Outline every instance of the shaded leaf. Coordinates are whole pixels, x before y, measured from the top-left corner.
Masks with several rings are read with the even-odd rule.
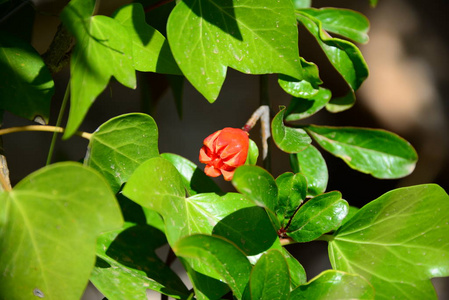
[[[308,146],[312,141],[310,137],[305,130],[298,128],[294,128],[285,126],[283,122],[285,110],[285,107],[281,107],[281,109],[273,119],[271,125],[272,129],[272,133],[273,139],[276,145],[283,151],[289,153],[295,153],[299,152]]]
[[[376,290],[376,299],[391,299],[392,297],[406,299],[437,299],[435,292],[429,279],[435,277],[449,276],[449,243],[447,239],[449,232],[449,197],[443,189],[436,185],[422,185],[411,187],[396,189],[385,194],[361,208],[357,213],[336,232],[333,240],[329,244],[329,258],[334,269],[360,274],[370,281]]]
[[[122,6],[112,16],[115,20],[126,28],[132,40],[132,51],[135,69],[144,72],[153,72],[178,75],[182,74],[177,65],[173,57],[168,43],[163,35],[145,22],[145,13],[140,3],[133,3],[131,4]]]
[[[347,214],[348,210],[348,203],[341,198],[341,192],[330,192],[315,197],[306,202],[296,213],[293,217],[291,222],[287,230],[287,235],[298,242],[306,242],[311,241],[319,237],[325,233],[336,228],[342,221]]]
[[[302,76],[297,44],[298,38],[293,6],[291,0],[281,0],[274,2],[270,0],[263,0],[255,2],[250,0],[234,1],[229,0],[217,2],[209,0],[186,0],[178,3],[170,15],[167,25],[168,39],[174,56],[178,65],[186,77],[203,96],[211,102],[216,100],[226,75],[227,66],[245,73],[256,74],[281,73],[296,78]]]
[[[364,173],[368,173],[377,178],[381,178],[390,179],[403,177],[410,174],[414,170],[417,160],[417,154],[413,147],[406,141],[397,135],[383,130],[362,128],[344,127],[308,126],[305,129],[318,143],[322,147],[334,155],[342,159],[352,168]]]
[[[54,93],[54,83],[51,75],[43,60],[35,49],[29,44],[16,37],[5,32],[0,32],[0,110],[7,110],[21,117],[33,120],[37,117],[41,117],[47,124],[49,116],[51,99]]]
[[[285,248],[286,247],[281,247],[281,249],[280,249],[284,256],[287,262],[290,274],[290,279],[291,287],[292,289],[297,287],[298,285],[305,284],[307,280],[306,275],[306,273],[303,267],[298,261],[298,260],[289,253]]]
[[[250,279],[245,291],[243,299],[245,300],[266,299],[270,299],[274,300],[277,299],[282,300],[287,299],[290,293],[290,279],[288,266],[286,260],[281,252],[277,250],[270,250],[260,257],[260,258],[252,269]]]
[[[227,283],[237,298],[240,300],[248,280],[251,270],[251,265],[243,252],[222,237],[203,235],[198,234],[185,237],[176,243],[173,249],[177,255],[182,257],[196,260],[200,264],[205,265],[210,269],[220,275],[220,279]],[[204,274],[210,276],[215,274]]]
[[[286,114],[285,121],[295,121],[303,119],[308,117],[314,114],[319,111],[327,105],[331,98],[331,91],[323,88],[319,88],[318,92],[314,96],[309,99],[297,98],[293,98],[285,113]]]
[[[98,170],[107,179],[115,194],[119,190],[123,183],[125,183],[137,167],[142,163],[148,159],[159,155],[158,146],[158,131],[157,126],[153,118],[149,115],[138,113],[131,113],[112,118],[100,126],[91,136],[86,156],[83,163]]]
[[[317,9],[313,8],[303,9],[301,11],[319,20],[324,30],[335,33],[349,39],[359,43],[367,43],[369,39],[368,34],[369,27],[370,25],[368,19],[362,14],[352,10],[347,9],[335,8],[329,7],[331,8],[323,8]]]
[[[295,300],[306,299],[322,300],[333,299],[345,299],[349,300],[351,299],[370,300],[374,299],[375,291],[370,283],[360,275],[346,273],[341,271],[327,270],[320,274],[305,285],[302,285],[293,290],[289,299]]]
[[[256,143],[251,139],[249,139],[249,146],[247,158],[245,165],[256,165],[259,154],[259,150]]]
[[[61,14],[61,20],[67,28],[75,37],[77,42],[72,53],[70,65],[71,75],[70,85],[71,89],[71,104],[67,126],[63,137],[68,138],[74,133],[81,123],[90,107],[100,93],[104,90],[112,76],[124,85],[130,88],[136,88],[136,79],[132,54],[132,40],[128,30],[114,19],[100,15],[92,16],[95,0],[72,0],[64,9]]]
[[[328,171],[326,163],[324,159],[319,150],[316,149],[313,145],[309,145],[308,147],[301,151],[295,154],[291,154],[291,161],[293,168],[296,173],[302,173],[306,177],[308,185],[307,196],[316,196],[325,192],[328,182]]]
[[[36,297],[45,297],[45,299],[80,299],[84,290],[95,262],[95,247],[97,236],[104,232],[119,228],[123,222],[118,204],[106,181],[96,172],[77,163],[65,162],[45,167],[31,174],[14,187],[13,191],[0,193],[0,268],[4,277],[0,282],[0,299],[30,299]]]
[[[307,188],[307,180],[302,174],[284,173],[276,178],[276,183],[279,191],[278,202],[276,206],[276,213],[281,224],[283,228],[288,222],[298,208],[306,198]]]

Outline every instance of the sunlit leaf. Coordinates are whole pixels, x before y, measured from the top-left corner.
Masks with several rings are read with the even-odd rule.
[[[299,152],[307,147],[312,141],[310,137],[305,130],[298,128],[294,128],[285,126],[283,122],[285,111],[285,107],[281,107],[281,109],[273,119],[271,124],[272,132],[273,139],[277,146],[283,151],[289,153],[295,153]]]
[[[335,233],[329,244],[329,255],[332,266],[336,269],[359,274],[369,280],[376,290],[376,299],[437,299],[435,292],[429,279],[435,277],[449,276],[449,243],[447,237],[449,233],[449,197],[443,189],[436,185],[422,185],[393,190],[385,194],[361,208],[352,218]]]
[[[87,283],[95,262],[95,249],[96,239],[101,233],[122,227],[123,220],[117,202],[106,181],[95,171],[78,163],[66,162],[51,165],[34,172],[16,185],[12,191],[0,193],[0,268],[4,277],[0,281],[0,299],[31,299],[35,298],[56,299],[80,299]]]
[[[281,73],[296,78],[300,78],[301,72],[297,43],[298,37],[293,5],[291,0],[280,0],[274,2],[270,0],[262,0],[255,2],[250,0],[234,1],[229,0],[217,2],[210,0],[186,0],[178,3],[170,15],[167,26],[168,39],[174,56],[180,68],[186,77],[199,92],[211,102],[216,100],[226,75],[227,67],[252,74]]]
[[[318,87],[323,83],[319,76],[319,72],[317,66],[313,63],[305,61],[302,57],[300,59],[302,67],[303,72],[301,80],[296,79],[286,75],[280,75],[278,80],[279,84],[286,92],[295,97],[305,98],[307,99],[311,98],[316,95],[319,91]]]
[[[414,170],[417,159],[417,154],[413,147],[406,141],[395,134],[383,130],[362,128],[342,127],[310,126],[306,126],[306,130],[318,143],[322,147],[334,155],[342,159],[352,168],[364,173],[368,173],[377,178],[399,178],[408,175]]]
[[[29,44],[16,37],[5,32],[0,32],[0,110],[4,110],[9,111],[17,115],[32,120],[39,116],[46,122],[48,122],[51,99],[54,93],[54,83],[52,77],[43,60],[36,50]]]

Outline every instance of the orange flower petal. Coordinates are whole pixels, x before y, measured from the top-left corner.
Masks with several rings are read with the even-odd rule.
[[[226,171],[222,169],[221,168],[221,173],[222,173],[225,180],[227,181],[231,181],[233,177],[235,170],[233,171]]]
[[[209,156],[208,155],[206,149],[208,149],[204,146],[200,149],[199,160],[201,163],[205,163],[206,164],[212,161],[212,158]]]
[[[217,177],[221,175],[221,174],[220,170],[212,166],[208,165],[206,165],[205,170],[205,174],[208,176],[213,177]]]

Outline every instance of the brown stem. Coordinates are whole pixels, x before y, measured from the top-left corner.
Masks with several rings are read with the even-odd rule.
[[[40,125],[27,125],[29,126],[13,127],[1,129],[0,130],[0,136],[3,135],[16,132],[38,131],[45,132],[55,132],[62,133],[64,132],[64,128],[56,126]],[[80,136],[86,139],[90,140],[92,134],[90,133],[77,131],[75,134]]]

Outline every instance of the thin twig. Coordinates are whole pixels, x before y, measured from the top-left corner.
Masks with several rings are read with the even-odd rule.
[[[64,132],[64,128],[56,126],[42,125],[27,125],[29,126],[13,127],[1,129],[0,130],[0,136],[5,135],[10,133],[21,132],[33,131],[48,132],[55,132],[62,133]],[[90,140],[92,134],[90,133],[78,131],[75,134],[82,137],[83,138]]]
[[[262,75],[258,78],[260,78],[259,85],[259,89],[260,105],[263,106],[268,106],[269,110],[268,116],[266,117],[268,120],[263,120],[266,121],[268,128],[268,132],[270,132],[270,123],[269,121],[271,115],[271,111],[269,95],[268,88],[269,81],[268,80],[268,75]],[[271,155],[270,143],[268,143],[269,136],[267,136],[265,142],[267,151],[265,156],[263,160],[263,166],[267,171],[271,172]],[[261,129],[264,130],[264,128]],[[265,130],[266,132],[266,127]]]
[[[6,159],[4,155],[0,155],[0,179],[1,189],[5,191],[9,191],[12,189],[9,177],[9,170],[7,164]]]
[[[174,0],[162,0],[155,3],[156,4],[151,5],[146,8],[145,9],[145,13],[147,13],[161,6],[169,3],[173,1]]]

